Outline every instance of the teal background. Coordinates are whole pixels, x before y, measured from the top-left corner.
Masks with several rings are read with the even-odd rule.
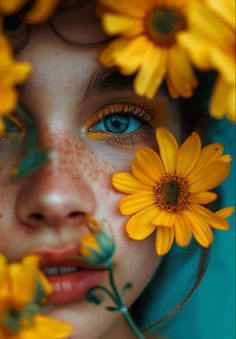
[[[231,225],[230,231],[215,231],[214,236],[214,241],[210,253],[210,259],[206,274],[201,283],[188,303],[173,317],[155,328],[165,336],[172,339],[235,339],[235,214],[229,218]],[[161,279],[157,278],[158,275],[154,276],[152,281],[139,302],[137,316],[141,318],[141,325],[147,325],[160,318],[174,308],[178,303],[182,301],[190,289],[196,277],[199,249],[194,249],[195,245],[195,241],[190,248],[180,249],[176,245],[165,260],[164,269],[162,269]],[[223,144],[225,148],[224,154],[233,154],[233,159],[230,175],[220,186],[220,194],[222,207],[235,205],[235,125],[231,124],[227,120],[217,121],[213,120],[211,124],[211,128],[208,135],[210,142],[219,142]]]

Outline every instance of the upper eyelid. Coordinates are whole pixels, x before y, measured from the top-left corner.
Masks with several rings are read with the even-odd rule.
[[[113,102],[115,103],[105,105],[99,109],[89,117],[85,124],[85,129],[87,130],[93,126],[105,117],[109,115],[116,114],[118,114],[118,110],[121,110],[120,114],[122,114],[122,110],[124,111],[126,110],[128,114],[132,114],[133,112],[133,115],[141,118],[152,126],[153,124],[153,119],[154,117],[150,108],[151,107],[143,107],[143,105],[138,105],[133,103],[127,102]]]

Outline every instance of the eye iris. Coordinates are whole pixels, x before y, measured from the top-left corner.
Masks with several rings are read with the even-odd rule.
[[[128,128],[130,123],[130,119],[128,116],[120,115],[117,115],[113,116],[109,116],[104,118],[104,125],[106,129],[110,132],[115,133],[121,133],[125,132]]]

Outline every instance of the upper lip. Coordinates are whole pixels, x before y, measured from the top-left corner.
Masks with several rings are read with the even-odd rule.
[[[80,259],[75,259],[78,254],[77,247],[75,246],[62,246],[64,247],[45,248],[38,250],[34,251],[33,254],[37,255],[39,258],[39,265],[40,269],[42,269],[54,267],[64,267],[73,266],[90,270],[103,270],[106,268],[102,265],[97,266],[86,264],[86,262]]]

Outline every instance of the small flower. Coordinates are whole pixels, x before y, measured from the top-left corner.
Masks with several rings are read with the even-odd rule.
[[[10,46],[6,38],[0,33],[0,80],[1,78],[0,85],[0,121],[1,119],[1,115],[10,113],[14,110],[17,103],[18,97],[17,91],[15,90],[15,86],[25,81],[28,76],[31,72],[32,68],[27,62],[18,61],[14,60],[13,56],[11,52]],[[1,129],[3,127],[1,121]]]
[[[27,12],[26,17],[26,21],[31,24],[37,24],[48,19],[50,15],[51,15],[58,4],[60,0],[35,0],[34,3],[33,7]],[[14,13],[21,9],[22,7],[28,3],[29,3],[29,0],[0,0],[0,12],[1,12],[5,15],[9,15]]]
[[[235,67],[235,53],[236,49],[235,38],[235,0],[204,0],[202,1],[193,1],[188,3],[189,21],[189,30],[185,32],[181,32],[178,37],[179,42],[188,52],[192,61],[199,69],[206,70],[216,69],[219,73],[218,78],[214,88],[210,106],[210,111],[213,117],[218,118],[222,118],[225,114],[232,122],[236,122],[235,103],[235,88],[236,84]]]
[[[182,32],[188,31],[188,14],[186,10],[186,0],[151,0],[147,1],[125,0],[116,1],[108,0],[100,0],[100,6],[98,12],[101,17],[103,27],[107,34],[112,35],[121,35],[106,48],[102,52],[100,56],[100,60],[103,65],[107,67],[118,66],[121,72],[125,75],[129,75],[137,73],[134,83],[134,89],[137,94],[142,96],[146,95],[149,99],[153,98],[157,90],[161,83],[165,77],[170,94],[175,98],[179,96],[190,97],[197,84],[197,81],[192,68],[189,57],[187,53],[178,42],[177,37]]]
[[[115,251],[115,246],[114,242],[112,238],[106,234],[102,226],[99,226],[98,222],[94,218],[90,218],[86,220],[89,221],[89,231],[82,236],[80,240],[78,251],[78,256],[82,258],[86,263],[94,265],[105,264],[110,261]]]
[[[60,339],[68,337],[71,331],[71,326],[45,316],[38,314],[40,310],[40,304],[44,303],[47,297],[52,291],[52,287],[38,268],[39,258],[33,255],[25,257],[21,263],[13,263],[8,265],[4,256],[0,253],[0,338],[29,339],[37,339],[46,338],[51,339],[56,338]]]
[[[146,238],[156,229],[156,252],[160,255],[167,254],[175,240],[179,246],[188,246],[193,235],[197,242],[204,247],[209,247],[213,239],[213,234],[211,228],[222,230],[228,230],[230,226],[225,219],[234,211],[232,207],[220,210],[215,213],[203,206],[217,199],[217,194],[210,191],[222,182],[228,176],[231,158],[227,155],[222,156],[223,148],[220,144],[212,144],[201,148],[201,142],[199,136],[195,132],[179,147],[173,135],[164,128],[158,128],[156,134],[160,152],[160,156],[150,148],[142,147],[136,151],[136,157],[131,166],[132,173],[118,173],[113,176],[112,182],[114,187],[119,191],[130,195],[121,200],[119,204],[120,210],[123,215],[132,215],[126,225],[126,231],[132,239],[141,240]]]

